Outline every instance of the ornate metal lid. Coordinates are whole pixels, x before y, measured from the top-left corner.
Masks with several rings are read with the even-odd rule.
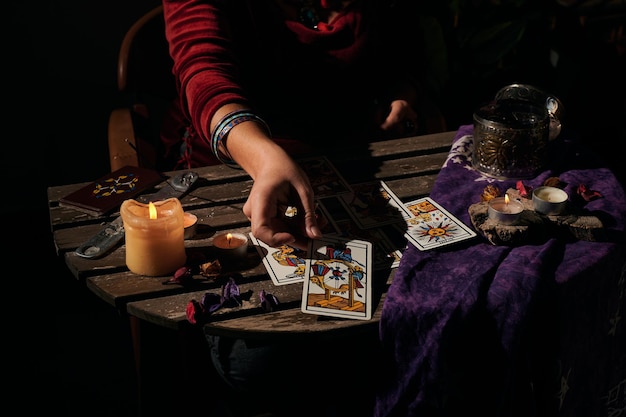
[[[549,136],[550,140],[555,139],[560,133],[565,114],[565,110],[562,103],[557,97],[542,90],[534,86],[526,84],[511,84],[500,89],[496,94],[495,98],[496,102],[501,101],[506,101],[510,100],[527,102],[544,107],[548,114],[550,119]]]
[[[545,107],[539,106],[531,102],[508,99],[503,99],[486,104],[478,109],[474,115],[474,119],[478,122],[487,126],[496,127],[502,129],[513,129],[517,130],[530,129],[541,127],[546,128],[548,124],[548,113]]]

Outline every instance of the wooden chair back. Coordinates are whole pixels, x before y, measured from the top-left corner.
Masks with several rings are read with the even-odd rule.
[[[141,16],[127,31],[120,46],[117,68],[117,85],[119,93],[119,101],[110,114],[108,129],[108,142],[111,172],[127,165],[158,168],[161,153],[159,135],[163,115],[176,95],[175,84],[171,70],[173,63],[169,55],[163,20],[163,6],[159,5]]]

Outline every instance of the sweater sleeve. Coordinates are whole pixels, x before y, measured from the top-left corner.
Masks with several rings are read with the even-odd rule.
[[[177,85],[181,108],[201,137],[206,141],[210,140],[210,122],[217,109],[227,103],[235,102],[249,104],[236,80],[237,69],[232,51],[232,42],[228,25],[230,9],[226,1],[186,0],[163,0],[166,37],[169,43],[169,51],[174,63],[173,70]]]

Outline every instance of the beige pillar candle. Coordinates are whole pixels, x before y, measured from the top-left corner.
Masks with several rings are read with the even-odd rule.
[[[124,225],[125,233],[126,265],[133,273],[150,276],[160,276],[169,274],[185,264],[186,260],[184,241],[183,210],[180,201],[174,197],[161,201],[145,204],[132,199],[127,200],[122,203],[120,210]]]

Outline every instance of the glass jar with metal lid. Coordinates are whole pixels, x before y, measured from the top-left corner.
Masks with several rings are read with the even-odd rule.
[[[549,140],[555,138],[560,133],[560,121],[549,109],[555,110],[555,105],[561,107],[558,100],[531,86],[521,85],[510,85],[499,91],[494,101],[479,108],[473,115],[474,127],[474,147],[472,157],[473,167],[486,175],[500,179],[519,179],[535,177],[546,165]]]

